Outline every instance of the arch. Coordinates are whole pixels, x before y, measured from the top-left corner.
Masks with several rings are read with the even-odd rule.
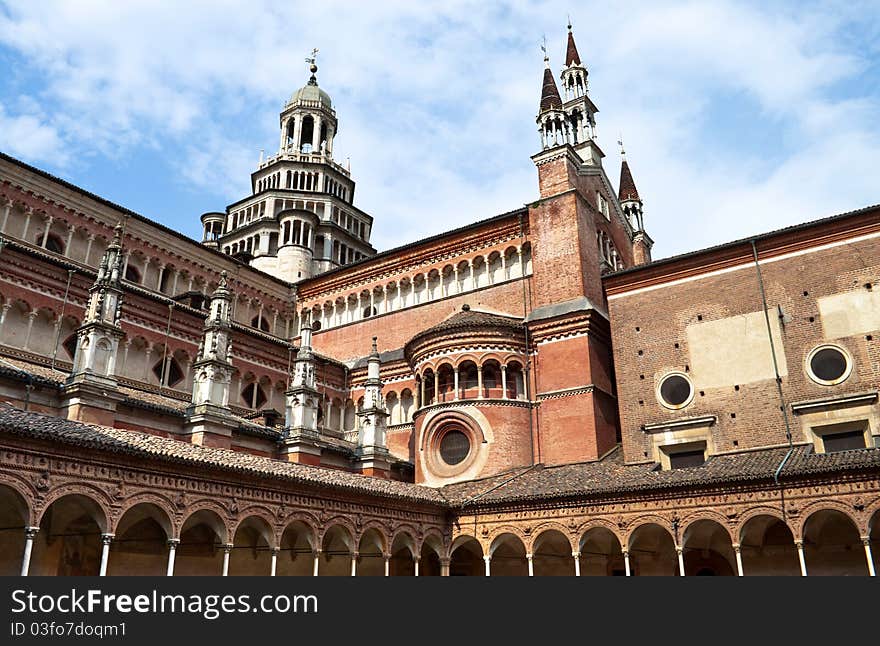
[[[634,575],[651,576],[670,576],[678,574],[678,561],[675,542],[672,534],[666,526],[654,520],[645,519],[630,532],[627,541],[631,570]]]
[[[154,500],[129,501],[117,522],[108,560],[108,575],[165,575],[168,555],[168,539],[174,536],[174,531],[172,517],[165,506],[165,501],[156,496]]]
[[[314,561],[317,545],[317,533],[314,525],[308,518],[298,517],[293,520],[289,520],[282,533],[279,545],[280,549],[276,573],[280,576],[289,575],[307,576],[313,574]]]
[[[682,547],[686,575],[711,575],[732,576],[737,573],[736,558],[732,544],[732,537],[727,528],[716,519],[705,517],[695,519],[688,524],[682,535]]]
[[[233,546],[229,561],[229,575],[269,575],[271,570],[271,551],[276,547],[275,534],[270,521],[261,514],[251,513],[240,520],[233,533]]]
[[[98,500],[88,495],[93,492],[87,486],[58,488],[46,502],[39,519],[39,531],[35,539],[31,558],[30,575],[98,575],[101,553],[101,534],[107,532],[108,522],[107,511]]]
[[[14,576],[20,574],[25,544],[25,528],[31,526],[31,510],[26,497],[19,489],[4,482],[0,482],[0,576]]]
[[[569,576],[574,575],[573,549],[568,533],[565,528],[554,524],[548,524],[534,537],[530,551],[532,555],[534,576]]]
[[[739,539],[744,575],[749,576],[753,575],[796,576],[800,575],[800,566],[793,533],[788,525],[784,521],[780,512],[776,509],[761,507],[749,511],[741,523],[736,534]]]
[[[321,538],[321,550],[319,570],[319,574],[333,576],[350,576],[352,557],[354,550],[354,532],[348,523],[338,518],[325,529]]]
[[[415,559],[419,554],[416,547],[416,542],[413,536],[408,529],[399,529],[395,533],[391,542],[389,550],[390,557],[389,572],[390,576],[411,576],[415,574]]]
[[[490,572],[492,576],[523,576],[528,574],[528,566],[526,558],[526,547],[523,539],[518,532],[511,531],[511,528],[504,528],[497,532],[491,542],[488,550],[491,558],[491,567]]]
[[[474,537],[469,535],[460,535],[454,539],[450,547],[449,576],[483,576],[485,572],[484,567],[482,544]]]
[[[229,542],[229,530],[222,517],[223,509],[213,504],[207,504],[203,502],[184,519],[181,525],[175,565],[175,574],[184,575],[218,575],[222,572],[223,546]]]
[[[581,535],[578,543],[578,547],[581,576],[625,576],[625,567],[620,538],[611,524],[601,521],[593,521],[580,528]]]
[[[807,572],[810,576],[821,575],[843,575],[866,576],[868,572],[866,557],[856,521],[848,514],[833,506],[825,506],[812,512],[803,522],[803,546]]]
[[[383,530],[377,525],[366,527],[362,532],[358,542],[358,553],[357,576],[384,576],[384,559],[387,551],[388,541]]]

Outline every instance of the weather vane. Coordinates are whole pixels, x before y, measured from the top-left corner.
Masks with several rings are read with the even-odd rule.
[[[620,147],[620,152],[622,156],[625,156],[625,152],[624,147],[622,133],[621,134],[620,132],[619,137],[617,142]]]
[[[305,62],[310,63],[308,64],[315,65],[316,63],[316,55],[318,54],[319,50],[318,48],[313,48],[312,52],[310,57],[306,57]]]
[[[547,59],[546,40],[546,36],[542,34],[542,41],[541,50],[544,54],[544,58]]]

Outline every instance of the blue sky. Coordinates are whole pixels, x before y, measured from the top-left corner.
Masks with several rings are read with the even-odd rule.
[[[658,258],[880,202],[880,5],[876,2],[480,2],[209,2],[0,1],[0,150],[192,236],[200,237],[199,215],[245,197],[261,148],[272,154],[278,146],[278,113],[289,96],[308,79],[304,56],[318,46],[319,84],[332,96],[340,124],[333,154],[343,163],[349,157],[356,185],[355,204],[375,217],[373,244],[382,250],[513,209],[538,197],[536,171],[529,158],[540,146],[535,123],[543,64],[539,47],[545,33],[554,71],[564,62],[566,16],[570,14],[580,53],[590,72],[590,96],[599,107],[598,130],[608,175],[616,185],[619,175],[618,137],[622,132]]]

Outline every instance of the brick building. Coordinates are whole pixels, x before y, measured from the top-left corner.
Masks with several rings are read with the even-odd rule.
[[[558,85],[547,60],[538,108],[537,197],[528,206],[378,254],[369,242],[374,219],[355,206],[352,174],[332,158],[339,122],[312,59],[308,83],[293,94],[281,113],[279,153],[261,160],[246,198],[201,216],[205,236],[198,242],[4,154],[0,165],[0,572],[42,574],[559,574],[874,574],[880,539],[880,345],[880,208],[873,207],[655,262],[642,202],[626,159],[611,182],[595,132],[597,109],[588,92],[588,75],[569,29],[565,64]]]

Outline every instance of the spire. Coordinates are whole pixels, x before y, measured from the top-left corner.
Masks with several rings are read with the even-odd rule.
[[[622,159],[620,180],[619,187],[619,198],[620,202],[633,201],[641,201],[637,190],[627,161],[625,156],[625,152],[622,148],[621,153]]]
[[[566,67],[570,67],[573,65],[581,66],[581,61],[574,39],[572,31],[572,25],[569,19],[568,26],[568,33],[566,57]]]
[[[561,110],[562,106],[562,101],[551,69],[549,65],[549,58],[545,55],[545,66],[543,78],[542,93],[540,104],[540,112],[542,113],[551,110]]]

